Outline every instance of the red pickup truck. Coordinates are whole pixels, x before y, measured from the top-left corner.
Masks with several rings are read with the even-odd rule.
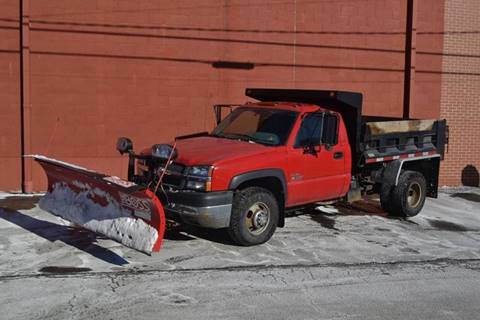
[[[329,200],[354,201],[367,194],[379,193],[382,207],[390,214],[405,217],[414,216],[422,209],[426,196],[437,197],[439,165],[447,139],[446,121],[433,120],[402,120],[361,116],[362,98],[361,93],[334,91],[267,89],[246,89],[246,95],[259,101],[236,105],[216,105],[215,109],[218,125],[211,133],[205,132],[176,138],[175,145],[155,145],[137,155],[131,152],[132,144],[128,138],[120,138],[117,147],[120,153],[130,153],[129,180],[144,186],[158,185],[157,194],[164,207],[167,218],[208,228],[227,228],[232,240],[241,245],[254,245],[268,241],[277,227],[284,227],[286,210]],[[222,120],[222,111],[226,109],[231,112]]]

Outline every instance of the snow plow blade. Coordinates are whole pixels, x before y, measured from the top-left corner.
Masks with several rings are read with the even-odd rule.
[[[160,250],[165,230],[165,219],[163,207],[153,192],[132,182],[121,179],[117,177],[109,176],[64,162],[42,156],[36,155],[32,157],[43,167],[48,179],[48,191],[39,203],[39,207],[84,228],[103,235],[119,242],[124,245],[149,254]]]

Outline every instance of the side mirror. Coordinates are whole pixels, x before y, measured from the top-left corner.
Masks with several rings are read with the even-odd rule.
[[[116,148],[119,152],[121,154],[128,153],[133,150],[133,145],[132,141],[128,138],[124,137],[120,137],[117,141]]]
[[[152,157],[158,159],[162,160],[166,160],[170,158],[173,160],[178,156],[176,149],[173,148],[173,146],[166,144],[156,144],[152,146]]]
[[[303,141],[302,141],[301,145],[303,148],[303,152],[304,154],[308,154],[317,155],[320,150],[321,144],[320,146],[319,141],[315,141],[312,139],[307,139]]]

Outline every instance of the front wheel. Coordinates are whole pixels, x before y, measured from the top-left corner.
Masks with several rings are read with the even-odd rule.
[[[258,187],[248,187],[235,193],[233,201],[232,212],[228,232],[232,240],[239,245],[248,246],[260,244],[269,240],[272,236],[278,223],[279,213],[278,203],[275,197],[269,190]]]
[[[393,188],[391,196],[391,204],[389,210],[392,215],[403,217],[412,217],[418,214],[424,206],[426,195],[426,182],[424,177],[421,173],[414,171],[403,171],[399,178],[398,185]]]

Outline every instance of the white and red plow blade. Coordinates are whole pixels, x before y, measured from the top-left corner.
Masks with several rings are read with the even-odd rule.
[[[42,156],[35,155],[34,158],[44,169],[48,179],[48,191],[39,203],[40,208],[59,216],[84,228],[103,235],[127,246],[146,253],[159,252],[165,230],[165,218],[163,208],[157,197],[149,190],[131,182],[123,180],[117,177],[107,176],[78,166]]]

